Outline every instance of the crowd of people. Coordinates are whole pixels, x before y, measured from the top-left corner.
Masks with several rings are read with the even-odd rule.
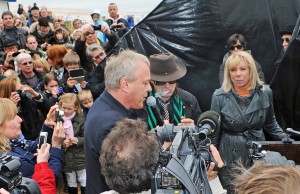
[[[202,112],[196,97],[185,89],[179,87],[178,80],[185,76],[188,70],[172,53],[157,53],[148,57],[131,50],[126,50],[108,58],[107,54],[130,28],[128,21],[120,16],[117,5],[111,2],[108,6],[109,16],[106,21],[102,21],[101,12],[97,9],[91,13],[92,23],[83,24],[79,18],[72,22],[73,28],[69,30],[61,19],[54,19],[51,12],[45,6],[39,7],[35,4],[26,11],[21,4],[16,14],[6,10],[2,15],[3,27],[0,31],[0,63],[1,67],[0,96],[0,153],[19,157],[22,162],[22,176],[33,178],[39,185],[43,193],[55,193],[61,174],[69,194],[77,194],[80,187],[80,193],[104,193],[108,191],[123,193],[135,193],[149,190],[151,186],[151,178],[156,170],[160,149],[169,150],[173,142],[158,142],[154,134],[147,132],[163,123],[178,126],[195,126]],[[247,44],[244,35],[234,34],[228,38],[226,46],[228,50],[223,59],[220,69],[219,77],[221,86],[212,96],[211,110],[216,111],[221,117],[220,129],[211,136],[212,144],[209,148],[216,161],[207,170],[208,179],[214,193],[234,193],[235,187],[240,194],[244,187],[235,184],[231,173],[239,160],[244,166],[250,167],[250,160],[248,150],[251,141],[265,141],[264,131],[268,133],[277,141],[288,137],[276,121],[273,106],[271,89],[264,82],[264,75],[259,64],[246,48]],[[290,26],[282,32],[284,52],[291,38],[293,28]],[[48,132],[48,143],[38,148],[38,139],[40,132]],[[146,101],[149,96],[156,98],[156,107],[160,117]],[[83,73],[72,77],[73,71]],[[220,171],[214,170],[215,164]],[[300,177],[296,172],[295,177]]]

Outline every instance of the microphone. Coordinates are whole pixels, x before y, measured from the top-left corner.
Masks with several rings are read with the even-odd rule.
[[[212,133],[217,133],[215,132],[219,129],[220,121],[220,116],[217,112],[210,110],[211,111],[207,111],[203,113],[202,113],[197,123],[197,127],[198,126],[200,131],[199,132],[199,139],[204,140],[208,137],[207,136],[211,134]]]
[[[289,134],[295,135],[296,136],[300,136],[300,132],[296,131],[291,128],[286,128],[286,132]]]
[[[146,101],[146,103],[151,109],[156,119],[159,126],[163,126],[164,125],[164,121],[162,115],[160,113],[159,109],[156,104],[156,98],[152,96],[149,96]]]

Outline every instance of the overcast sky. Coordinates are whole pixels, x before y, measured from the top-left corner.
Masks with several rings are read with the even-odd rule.
[[[39,7],[44,5],[50,8],[56,8],[77,9],[85,9],[90,10],[99,9],[102,11],[107,11],[108,4],[113,2],[118,4],[118,7],[121,12],[124,10],[124,12],[149,12],[155,8],[162,0],[17,0],[17,3],[11,3],[10,2],[11,6],[15,6],[18,4],[23,4],[26,9],[28,5],[33,5],[34,1]]]

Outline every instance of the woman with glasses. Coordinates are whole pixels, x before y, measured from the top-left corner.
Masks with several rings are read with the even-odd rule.
[[[223,61],[219,68],[219,81],[221,86],[222,84],[224,79],[224,75],[225,63],[228,57],[233,53],[241,51],[246,51],[250,53],[251,55],[251,51],[250,50],[246,50],[247,43],[243,35],[239,34],[233,34],[227,39],[227,43],[225,47],[229,51],[224,55],[223,60]],[[255,60],[256,67],[259,74],[259,78],[263,81],[265,81],[264,74],[262,71],[260,64],[256,61]]]
[[[263,129],[274,139],[280,141],[288,137],[278,124],[275,118],[273,106],[272,92],[270,88],[262,82],[258,75],[254,59],[248,52],[242,51],[233,53],[227,58],[225,65],[224,80],[221,88],[216,90],[213,95],[212,98],[211,110],[218,112],[221,117],[221,122],[220,129],[212,135],[212,141],[218,148],[222,159],[226,160],[227,166],[219,175],[222,184],[229,193],[233,193],[230,186],[230,182],[232,179],[231,174],[236,162],[240,161],[247,168],[251,163],[251,158],[249,155],[249,149],[252,148],[251,143],[253,141],[265,141]]]
[[[42,193],[56,193],[52,192],[57,186],[63,163],[63,159],[64,151],[61,147],[65,136],[64,129],[61,121],[60,123],[54,123],[55,113],[55,107],[52,108],[48,115],[42,130],[48,132],[48,143],[51,142],[52,146],[51,146],[46,142],[39,149],[46,149],[50,152],[50,156],[48,155],[44,161],[41,161],[41,157],[36,157],[39,140],[37,139],[32,141],[24,139],[21,129],[21,126],[23,122],[22,118],[18,114],[18,109],[13,101],[7,98],[0,98],[0,109],[2,110],[0,113],[0,155],[3,156],[7,155],[16,157],[20,159],[22,176],[30,178],[33,177],[44,192]],[[34,171],[44,171],[37,174],[34,175]],[[43,164],[37,164],[41,162],[48,162]],[[52,174],[50,177],[45,172]],[[56,179],[56,183],[55,185],[54,174]],[[37,152],[41,154],[41,150]],[[10,168],[15,169],[11,165]]]
[[[185,75],[187,71],[185,65],[175,60],[175,56],[170,53],[163,53],[159,54],[155,54],[150,56],[150,66],[151,80],[152,90],[148,95],[155,97],[157,106],[162,118],[157,118],[148,103],[142,110],[138,110],[137,113],[139,118],[144,118],[148,123],[149,129],[155,128],[157,125],[161,125],[161,120],[166,120],[175,125],[194,125],[197,121],[201,113],[201,109],[195,96],[188,92],[182,89],[178,88],[177,81]]]

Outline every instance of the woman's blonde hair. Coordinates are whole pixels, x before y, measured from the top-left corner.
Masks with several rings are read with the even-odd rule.
[[[11,93],[16,91],[16,85],[21,82],[20,81],[18,77],[16,76],[9,76],[11,77],[4,78],[4,79],[0,81],[0,97],[3,98],[10,98],[11,94]]]
[[[4,98],[0,98],[0,111],[1,109],[0,118],[0,127],[5,127],[4,125],[6,121],[12,119],[16,116],[18,111],[16,106],[10,99]],[[11,150],[10,146],[9,141],[7,138],[2,135],[0,130],[0,153],[5,153],[10,151]]]
[[[235,52],[231,54],[228,58],[225,63],[224,77],[224,81],[223,82],[222,87],[225,92],[229,92],[233,87],[233,84],[230,77],[230,71],[238,66],[241,62],[247,64],[249,68],[250,76],[250,89],[254,89],[255,88],[257,83],[261,85],[263,84],[263,81],[260,80],[257,70],[255,62],[253,58],[248,52],[244,51],[238,51],[240,52]]]
[[[39,58],[35,60],[34,61],[34,68],[37,64],[41,64],[43,68],[43,72],[45,73],[49,73],[50,71],[50,65],[45,58]]]
[[[241,175],[236,176],[234,181],[235,189],[237,194],[255,194],[253,193],[262,194],[298,194],[300,190],[300,170],[294,167],[287,166],[281,165],[274,165],[268,164],[264,162],[257,162],[249,169],[241,168]]]
[[[59,102],[59,106],[61,110],[62,106],[62,104],[65,103],[73,103],[75,105],[77,114],[81,115],[81,116],[83,115],[82,110],[80,107],[80,103],[76,94],[72,93],[68,93],[64,94],[61,98]]]

